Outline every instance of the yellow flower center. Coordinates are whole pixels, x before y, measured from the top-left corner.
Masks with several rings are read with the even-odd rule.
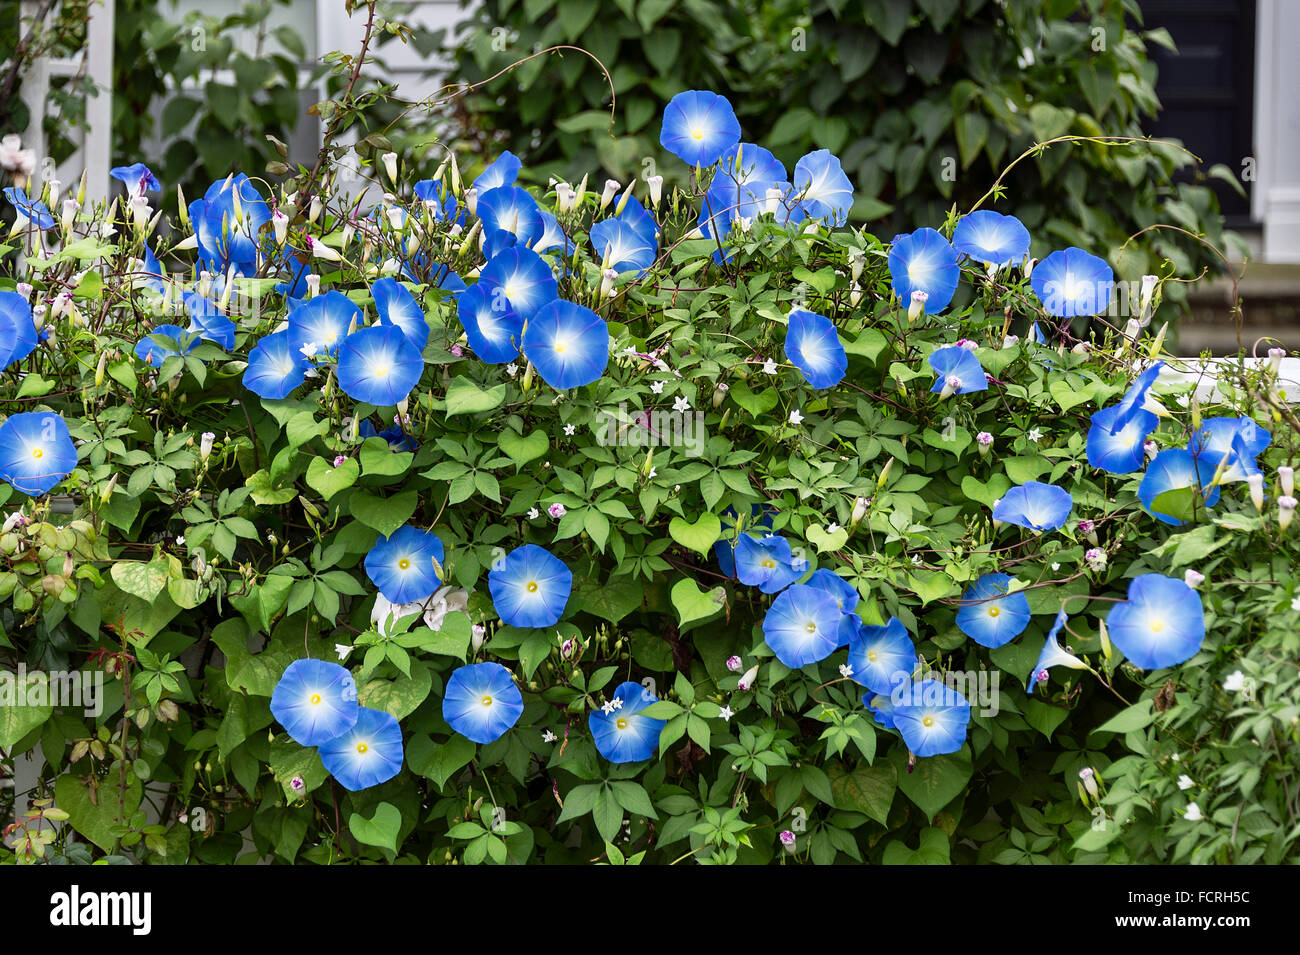
[[[923,718],[922,722],[925,727],[931,727],[934,725],[934,721],[932,717],[927,716]]]
[[[693,140],[699,141],[704,138],[704,131],[700,129],[693,129],[691,132],[691,136]]]
[[[403,570],[407,570],[411,565],[411,561],[407,558],[403,558],[398,561],[398,565],[399,569]]]
[[[310,698],[310,702],[313,706],[321,704],[322,698],[320,694],[313,694]]]
[[[770,569],[776,567],[775,561],[770,558],[764,558],[761,562],[761,566],[766,569]]]
[[[566,337],[565,339],[557,339],[554,344],[554,348],[557,353],[564,353],[569,345],[569,341]]]
[[[42,458],[44,453],[42,448],[37,447],[32,450],[32,456],[34,459],[38,459]]]
[[[867,658],[869,662],[873,663],[877,662],[878,658],[878,652],[873,650],[869,650],[867,654]]]
[[[1150,625],[1150,629],[1154,632],[1160,632],[1163,628],[1163,621],[1153,621]]]
[[[997,607],[991,607],[988,612],[988,615],[992,618],[998,617],[1000,613],[1000,609]]]
[[[493,702],[493,698],[489,695],[484,695],[481,699],[481,704],[484,706],[490,706]]]
[[[386,377],[389,373],[389,368],[385,365],[381,365],[374,368],[373,375],[378,378]]]
[[[526,588],[527,592],[531,593],[535,593],[538,589],[538,585],[535,581],[531,581],[527,583]]]
[[[368,751],[368,745],[364,742],[359,742],[356,746],[356,750],[358,754],[365,755]]]
[[[628,720],[623,717],[619,717],[616,721],[616,725],[618,729],[622,730],[627,728],[628,724]]]
[[[811,621],[807,623],[805,629],[810,634],[816,633],[817,627],[815,622]]]

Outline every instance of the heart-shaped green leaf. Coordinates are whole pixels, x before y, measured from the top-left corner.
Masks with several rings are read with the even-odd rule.
[[[1011,486],[1011,482],[1002,474],[995,474],[986,482],[981,482],[969,475],[963,477],[961,484],[962,492],[967,498],[992,509],[994,502],[1004,496]]]
[[[349,458],[337,466],[320,457],[314,457],[309,465],[305,479],[308,485],[327,501],[339,492],[352,486],[360,475],[360,467],[355,459]]]
[[[401,813],[396,807],[387,802],[381,802],[376,808],[372,818],[368,819],[355,812],[351,815],[348,822],[349,828],[357,840],[364,844],[388,850],[395,853],[402,820]]]
[[[113,581],[124,591],[151,603],[166,586],[168,578],[167,565],[162,561],[155,561],[147,563],[136,561],[120,561],[112,564],[111,573]]]
[[[10,749],[29,733],[46,722],[53,714],[53,706],[43,704],[49,700],[48,676],[43,673],[26,674],[21,682],[14,673],[0,669],[0,748]],[[33,701],[43,705],[30,705]]]
[[[701,591],[693,581],[685,578],[674,584],[671,590],[670,597],[678,616],[681,630],[685,631],[688,626],[710,619],[721,613],[725,604],[725,590],[720,585],[707,592]]]
[[[972,775],[972,764],[969,746],[964,746],[958,753],[919,758],[910,773],[906,768],[907,755],[901,747],[893,749],[899,788],[931,820],[942,809],[964,791]]]
[[[815,546],[819,554],[836,551],[848,541],[848,529],[839,526],[833,531],[819,525],[809,525],[805,531],[805,535],[809,542]]]
[[[519,466],[543,456],[549,449],[549,440],[544,432],[536,430],[525,436],[521,436],[508,429],[502,432],[498,438],[498,448]]]
[[[472,414],[490,411],[500,406],[505,401],[506,387],[503,383],[486,390],[481,389],[470,380],[463,378],[455,378],[448,389],[446,399],[446,413],[448,417],[459,414]]]
[[[777,406],[779,398],[776,390],[770,387],[757,394],[752,391],[747,384],[742,381],[732,386],[729,392],[731,399],[757,419]]]
[[[348,502],[352,514],[357,520],[378,531],[386,537],[390,536],[414,514],[418,502],[416,490],[410,490],[387,498],[377,497],[359,489],[353,492]]]
[[[721,520],[713,513],[705,513],[692,524],[681,517],[673,517],[669,525],[669,535],[679,544],[705,556],[721,534]]]

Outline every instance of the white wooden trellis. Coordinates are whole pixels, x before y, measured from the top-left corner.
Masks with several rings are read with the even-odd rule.
[[[112,82],[115,0],[96,0],[89,7],[85,46],[71,57],[38,57],[28,67],[21,79],[21,97],[28,109],[30,118],[27,130],[21,132],[25,147],[33,149],[38,157],[38,166],[34,176],[33,191],[37,193],[43,180],[53,178],[63,183],[65,194],[76,187],[84,169],[87,175],[86,202],[104,199],[109,195],[109,171],[111,163],[112,122]],[[56,165],[49,156],[43,122],[52,86],[59,81],[84,74],[94,85],[94,92],[86,104],[85,115],[88,126],[68,130],[77,147],[71,156]],[[19,6],[20,35],[25,36],[44,5],[36,0],[22,0]]]

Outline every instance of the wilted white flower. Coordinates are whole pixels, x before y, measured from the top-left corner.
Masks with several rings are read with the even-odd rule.
[[[1193,589],[1197,589],[1206,579],[1204,575],[1199,572],[1189,568],[1185,572],[1184,581],[1187,586]]]
[[[1224,690],[1228,692],[1238,692],[1243,689],[1245,682],[1244,674],[1238,669],[1226,677],[1222,685]]]
[[[1203,819],[1201,811],[1196,802],[1190,802],[1185,811],[1185,818],[1189,821],[1195,822]]]
[[[767,359],[763,366],[763,373],[770,375],[776,375],[778,371],[777,363],[772,359]]]
[[[1194,783],[1190,776],[1186,774],[1183,774],[1178,777],[1177,783],[1178,787],[1182,792],[1193,787]]]

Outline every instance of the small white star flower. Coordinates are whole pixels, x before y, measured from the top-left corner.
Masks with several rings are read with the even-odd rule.
[[[839,665],[839,671],[843,677],[847,678],[852,676],[854,672],[853,668],[849,663]]]
[[[834,533],[840,529],[840,525],[836,522],[832,522],[828,524],[826,529],[828,533]]]
[[[552,731],[546,730],[543,734],[543,742],[548,743],[554,743],[558,738]]]
[[[1292,610],[1296,611],[1300,611],[1300,595],[1292,600],[1290,605]]]
[[[1185,791],[1193,787],[1194,783],[1190,776],[1186,774],[1179,775],[1177,782],[1178,788],[1183,791]]]
[[[347,656],[351,653],[354,648],[352,646],[341,644],[336,644],[334,648],[337,655],[340,661],[346,660]]]
[[[728,721],[735,714],[729,705],[723,707],[720,711],[719,715],[724,721]]]
[[[602,710],[605,715],[609,715],[613,713],[616,708],[613,702],[607,700],[602,706]]]
[[[1185,818],[1189,821],[1193,822],[1202,820],[1203,816],[1199,807],[1194,801],[1188,804],[1185,813]]]
[[[575,426],[571,424],[566,424],[564,427],[564,434],[567,436],[571,436],[575,434],[576,430]]]
[[[623,699],[616,697],[611,700],[612,709],[616,711],[623,707]]]
[[[518,370],[518,366],[515,362],[511,362],[506,366],[506,370],[509,375],[513,376],[517,374]]]
[[[804,419],[804,417],[798,409],[790,411],[789,419],[789,423],[796,426],[801,424]]]
[[[1228,692],[1238,692],[1243,689],[1245,682],[1244,676],[1240,670],[1237,670],[1224,679],[1223,686],[1224,690]]]
[[[527,516],[529,520],[533,520],[537,519],[540,515],[539,510],[535,507],[528,509]]]
[[[657,475],[657,467],[652,466],[650,470],[647,478],[653,480]]]
[[[776,375],[778,371],[777,364],[774,360],[768,359],[763,366],[763,373],[770,375]]]
[[[664,387],[664,381],[655,381],[651,383],[651,392],[657,395],[662,394]]]
[[[1030,430],[1026,435],[1027,439],[1033,443],[1037,443],[1041,440],[1042,436],[1041,430],[1036,427]]]
[[[684,396],[678,396],[674,402],[674,411],[681,413],[687,412],[690,408],[690,401]]]

